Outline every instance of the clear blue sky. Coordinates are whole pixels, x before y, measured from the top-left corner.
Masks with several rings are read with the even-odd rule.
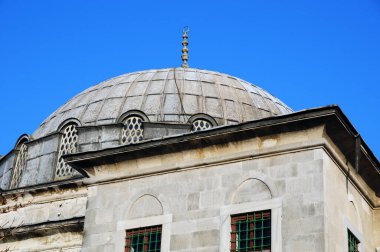
[[[0,0],[0,81],[1,93],[0,154],[4,155],[12,149],[18,137],[24,133],[32,133],[46,117],[76,94],[88,87],[111,77],[139,70],[180,66],[181,32],[183,26],[190,26],[190,67],[219,71],[239,77],[260,86],[279,98],[294,110],[298,110],[337,103],[343,110],[375,154],[380,158],[380,114],[379,110],[380,70],[380,0],[330,0],[308,1],[250,0],[168,1],[58,0],[54,1]]]

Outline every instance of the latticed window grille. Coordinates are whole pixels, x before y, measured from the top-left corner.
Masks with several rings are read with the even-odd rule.
[[[16,160],[14,164],[13,173],[10,185],[10,188],[14,188],[18,186],[20,182],[22,173],[26,166],[27,156],[27,146],[24,142],[23,144],[21,144],[19,152],[17,155]]]
[[[192,124],[193,124],[192,131],[198,131],[205,130],[211,128],[212,128],[212,124],[208,121],[203,119],[199,119],[195,120]]]
[[[350,230],[348,230],[348,252],[359,252],[359,245],[360,241],[354,236]]]
[[[149,227],[146,227],[128,230],[126,232],[126,241],[125,252],[157,252],[161,251],[161,242],[162,226],[153,226]]]
[[[60,179],[68,177],[69,177],[75,174],[71,166],[67,165],[64,161],[62,157],[63,155],[72,153],[76,152],[77,148],[78,135],[77,133],[76,124],[70,124],[65,127],[60,142],[58,154],[58,161],[55,174],[56,178],[56,179]]]
[[[137,116],[128,116],[124,121],[124,126],[122,130],[121,143],[122,144],[126,144],[137,143],[143,140],[143,119]]]
[[[263,210],[265,211],[260,211],[235,215],[231,216],[231,243],[230,252],[267,252],[271,251],[271,210]]]

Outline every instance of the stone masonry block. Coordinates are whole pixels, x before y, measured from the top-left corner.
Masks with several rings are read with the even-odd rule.
[[[198,247],[202,247],[213,246],[218,245],[219,241],[219,229],[217,229],[215,230],[200,231],[198,232],[192,233],[193,237],[193,238],[191,241],[191,245],[193,248]]]
[[[222,205],[224,201],[225,193],[221,191],[206,191],[200,193],[200,208],[202,209],[206,208],[215,207]]]
[[[114,236],[112,232],[104,232],[101,234],[95,234],[87,235],[84,240],[83,243],[83,247],[98,246],[112,244],[114,243]]]
[[[21,187],[35,184],[35,179],[38,175],[39,165],[40,158],[33,158],[35,159],[31,159],[27,160],[27,162],[26,169],[24,169],[21,175],[21,178],[19,186]]]
[[[11,167],[10,169],[6,170],[3,175],[2,183],[1,184],[1,188],[5,190],[5,189],[9,189],[11,177],[12,176],[13,170]]]
[[[282,166],[282,165],[291,163],[292,159],[292,156],[290,155],[280,155],[278,156],[274,156],[268,159],[269,161],[269,166]]]
[[[306,151],[298,152],[292,154],[292,161],[294,162],[298,162],[300,163],[312,161],[314,160],[314,150],[310,150]]]
[[[199,202],[200,194],[198,193],[192,193],[187,196],[187,210],[194,210],[199,209]]]
[[[189,249],[191,245],[191,241],[193,238],[192,234],[181,234],[179,235],[173,235],[171,236],[170,251],[174,251],[178,250]]]
[[[195,226],[195,222],[194,220],[190,221],[188,220],[184,220],[186,221],[181,221],[173,222],[171,228],[171,234],[174,235],[182,235],[192,233],[197,231]]]
[[[107,126],[103,126],[101,129],[101,140],[102,142],[113,141],[120,141],[121,130],[121,126],[119,125],[111,125]]]
[[[286,180],[286,193],[291,195],[303,193],[308,193],[312,192],[313,186],[313,181],[315,181],[311,178],[308,177],[304,178],[290,178]]]
[[[295,163],[289,163],[291,164],[286,164],[274,166],[270,168],[270,174],[272,178],[282,178],[297,177],[298,175],[297,164]]]
[[[82,152],[93,151],[101,149],[100,144],[101,143],[91,143],[89,144],[80,144],[79,147],[79,151]]]
[[[33,159],[41,155],[42,143],[39,141],[35,141],[37,142],[31,142],[33,143],[26,145],[28,146],[27,153],[27,159]]]
[[[186,212],[180,212],[173,216],[173,221],[175,222],[180,221],[197,219],[204,218],[211,218],[217,216],[219,216],[220,211],[221,210],[217,208],[213,208],[211,209],[193,210],[194,211]]]
[[[115,147],[119,146],[120,144],[119,140],[117,139],[118,140],[110,141],[102,142],[101,145],[101,149],[103,149]]]
[[[297,163],[297,167],[299,176],[311,176],[316,175],[318,176],[322,175],[323,169],[323,160],[321,159],[317,159],[319,160],[315,160],[301,163]]]
[[[100,141],[101,140],[100,137],[99,128],[89,127],[90,128],[85,127],[87,128],[78,128],[78,145],[80,145],[92,143],[96,143]]]
[[[50,153],[52,154],[47,154],[42,156],[39,158],[40,160],[37,177],[35,178],[37,182],[35,183],[45,183],[49,182],[53,180],[55,175],[55,171],[57,163],[56,157],[56,153]]]
[[[57,152],[58,150],[59,141],[60,137],[59,134],[55,134],[55,135],[45,139],[45,141],[41,142],[42,146],[40,154],[42,155],[50,153]]]

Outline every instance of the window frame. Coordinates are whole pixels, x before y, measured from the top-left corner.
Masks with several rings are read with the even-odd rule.
[[[354,240],[354,243],[355,241],[357,247],[355,251],[352,251],[355,252],[360,251],[359,248],[360,250],[360,245],[361,243],[359,239],[349,230],[351,229],[347,229],[347,240],[348,252],[352,252],[350,249],[351,249],[350,246],[350,241],[353,240]]]
[[[137,114],[131,114],[133,113],[129,114],[125,117],[124,118],[122,122],[123,126],[121,130],[120,139],[120,144],[122,145],[126,145],[137,144],[143,141],[144,141],[144,121],[145,123],[144,117],[141,116]],[[139,129],[141,132],[141,140],[140,137],[135,141],[133,140],[129,142],[128,143],[127,138],[124,143],[123,138],[128,136],[125,136],[125,135],[128,130],[129,129],[126,129],[130,126],[127,124],[127,120],[131,118],[136,118],[140,120],[140,124]],[[133,130],[129,130],[130,131],[136,131],[136,129],[131,129]],[[138,123],[137,121],[136,124]]]
[[[281,252],[282,250],[281,220],[282,206],[282,201],[279,199],[272,199],[268,200],[238,204],[229,205],[225,206],[220,209],[221,226],[220,235],[220,244],[219,244],[221,252],[230,252],[231,244],[231,217],[234,215],[242,214],[267,210],[271,210],[271,251]]]
[[[271,250],[271,231],[272,227],[271,218],[271,209],[244,213],[231,215],[231,235],[230,250],[233,251],[244,251],[254,246],[255,251],[259,250],[259,246],[267,252],[267,249]],[[268,234],[268,230],[270,233],[269,237],[265,237],[264,234]],[[241,248],[242,242],[244,247]],[[268,240],[270,241],[268,245]]]
[[[192,127],[191,131],[193,132],[197,132],[201,131],[208,130],[214,127],[212,123],[208,120],[203,118],[199,118],[195,119],[192,123]],[[208,127],[203,129],[195,130],[195,123],[199,121],[205,123],[206,123],[210,126]]]
[[[214,118],[207,114],[201,113],[197,114],[195,114],[188,119],[188,123],[191,124],[191,132],[197,132],[202,131],[204,130],[195,131],[193,130],[194,126],[193,123],[198,120],[208,121],[207,122],[212,126],[206,130],[211,129],[218,126],[218,124],[216,120]]]
[[[349,237],[348,236],[348,232],[351,232],[352,234],[359,242],[358,250],[359,252],[364,251],[364,245],[363,243],[364,241],[362,233],[347,219],[344,220],[345,224],[344,226],[345,242],[345,250],[343,251],[349,251],[348,242]]]
[[[132,247],[133,242],[134,238],[137,238],[138,241],[141,236],[143,240],[142,243],[143,251],[152,251],[148,248],[152,245],[155,247],[159,244],[155,244],[158,240],[156,236],[152,241],[152,234],[157,235],[159,234],[160,240],[159,238],[160,250],[161,252],[161,244],[162,238],[161,240],[162,232],[162,225],[157,225],[153,226],[150,226],[131,229],[127,229],[126,232],[125,252],[130,252],[134,251]],[[137,245],[138,249],[139,245]],[[139,242],[136,243],[139,244]],[[156,249],[153,250],[156,251]]]
[[[75,172],[77,171],[72,167],[71,168],[71,174],[70,174],[63,176],[58,175],[57,173],[61,168],[59,167],[62,159],[62,162],[64,166],[69,166],[61,157],[65,155],[74,153],[78,151],[78,145],[79,139],[78,128],[80,125],[75,121],[71,120],[66,123],[61,125],[59,128],[59,139],[57,148],[56,161],[54,173],[54,181],[57,181],[69,179],[74,177],[80,173]],[[66,145],[68,144],[64,142],[65,136],[66,138],[65,132],[67,128],[71,127],[72,126],[73,126],[75,131],[76,137],[76,141],[71,142],[74,146],[73,150],[69,152],[67,150],[63,153],[62,149],[61,151],[62,145]]]
[[[172,219],[172,214],[165,214],[167,215],[153,216],[128,220],[119,221],[117,222],[118,240],[117,244],[119,244],[121,251],[125,251],[126,241],[126,231],[128,230],[146,227],[157,226],[162,225],[161,234],[161,245],[160,252],[166,252],[170,251],[170,234]],[[122,250],[121,249],[122,245]]]
[[[17,152],[14,158],[12,169],[12,172],[9,183],[9,189],[14,189],[19,187],[21,182],[22,176],[27,166],[28,156],[28,140],[23,140],[18,143],[15,149]]]

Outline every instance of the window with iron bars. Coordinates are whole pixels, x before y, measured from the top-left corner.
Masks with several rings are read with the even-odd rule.
[[[144,227],[135,229],[127,230],[126,233],[126,241],[125,252],[161,252],[161,242],[162,226],[152,226],[150,227]]]
[[[128,116],[124,121],[123,120],[124,126],[122,129],[121,144],[127,144],[138,143],[142,141],[143,139],[143,135],[144,131],[143,126],[143,119],[138,116],[132,115]]]
[[[55,173],[55,180],[68,178],[76,174],[76,171],[64,161],[63,156],[67,154],[75,153],[77,150],[78,134],[77,129],[77,125],[73,123],[66,125],[63,129],[58,152],[57,165]]]
[[[350,230],[348,230],[348,252],[359,252],[359,245],[360,241],[356,238]]]
[[[192,129],[192,131],[200,131],[205,130],[211,128],[212,128],[212,124],[208,121],[204,119],[199,119],[195,120],[192,124],[193,124]]]
[[[231,241],[230,252],[267,252],[271,251],[271,210],[266,210],[262,211],[259,211],[235,215],[231,215]]]

